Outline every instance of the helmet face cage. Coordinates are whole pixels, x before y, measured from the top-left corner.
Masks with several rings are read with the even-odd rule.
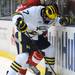
[[[45,13],[48,18],[53,20],[54,19],[57,17],[57,13],[55,8],[53,7],[55,6],[50,5],[48,6],[46,6],[45,9]]]

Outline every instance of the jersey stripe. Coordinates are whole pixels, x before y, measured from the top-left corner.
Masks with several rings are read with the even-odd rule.
[[[22,66],[15,61],[14,61],[10,67],[17,72],[19,71]]]
[[[53,65],[55,64],[55,58],[54,57],[50,58],[48,57],[44,57],[46,62],[46,64]]]

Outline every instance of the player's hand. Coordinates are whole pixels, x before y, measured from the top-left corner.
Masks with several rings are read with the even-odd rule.
[[[60,18],[59,23],[64,26],[69,25],[71,22],[71,17],[69,16],[64,16]]]
[[[24,22],[24,18],[23,20],[20,16],[17,20],[16,24],[17,28],[20,32],[26,32],[27,28],[27,24]]]

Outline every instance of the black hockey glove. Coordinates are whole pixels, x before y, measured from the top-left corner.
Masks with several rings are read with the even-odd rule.
[[[64,26],[66,26],[70,24],[71,24],[71,17],[69,16],[65,16],[60,18],[59,23]]]
[[[23,20],[20,16],[17,20],[16,24],[17,28],[20,32],[26,32],[27,28],[27,24],[24,22],[24,18]]]

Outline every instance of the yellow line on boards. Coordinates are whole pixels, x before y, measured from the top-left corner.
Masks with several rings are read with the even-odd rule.
[[[15,55],[14,55],[7,51],[1,50],[0,51],[0,57],[8,58],[9,59],[14,61],[15,59]]]

